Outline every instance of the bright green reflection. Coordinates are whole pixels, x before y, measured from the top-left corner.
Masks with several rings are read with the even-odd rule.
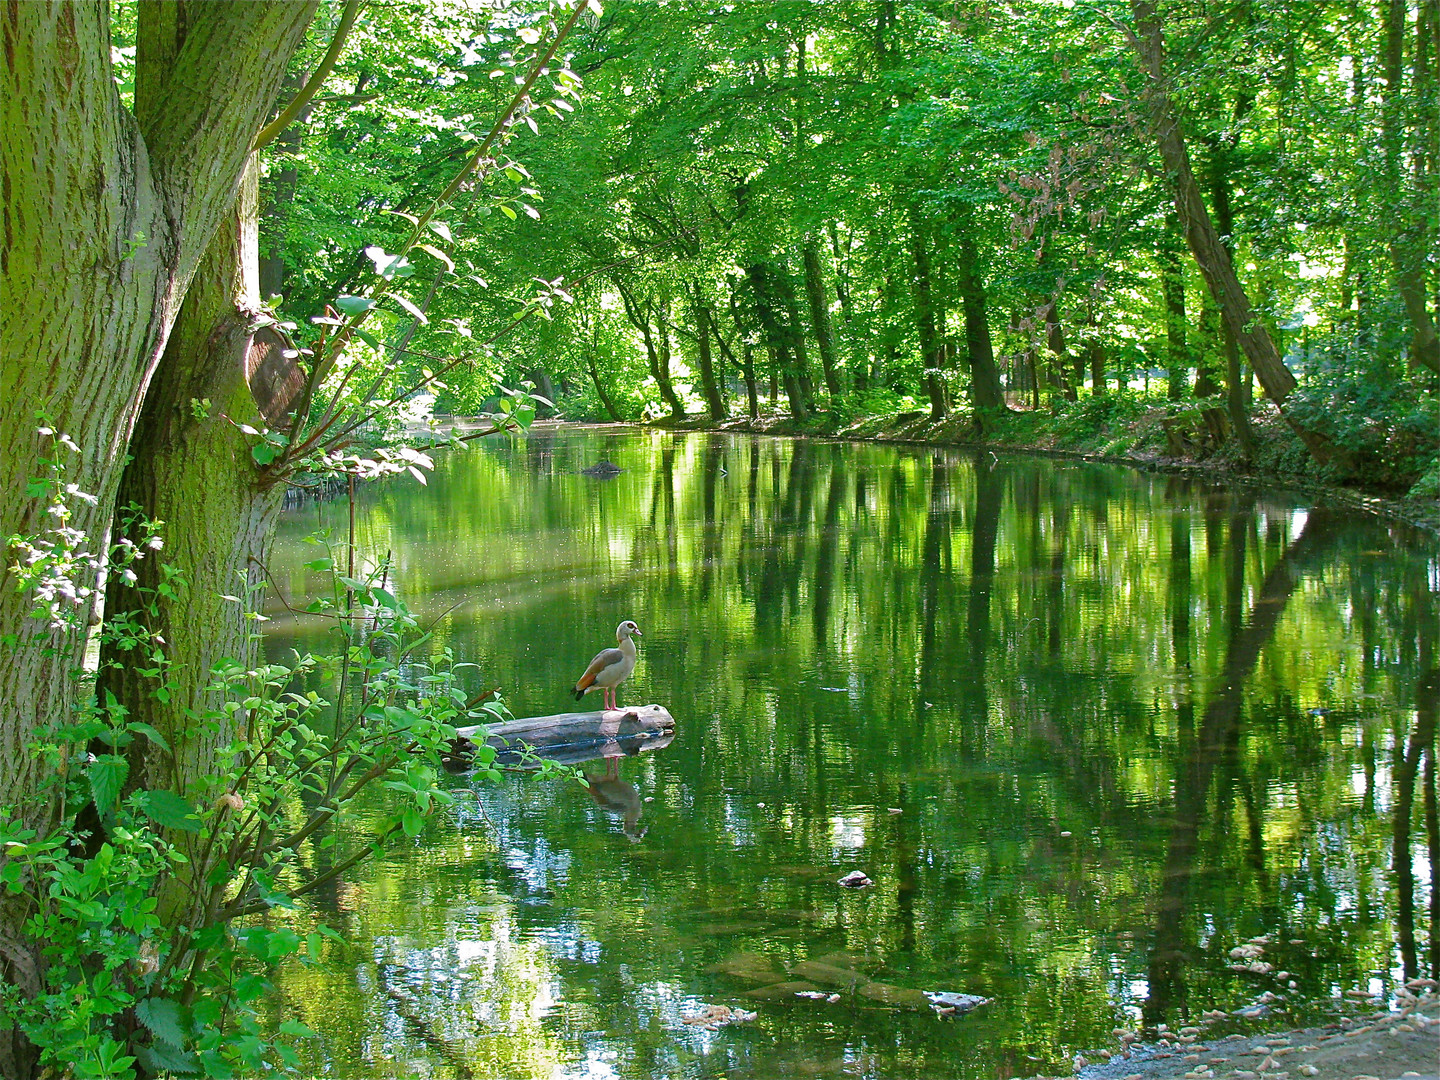
[[[1434,744],[1437,547],[1372,521],[1302,510],[1296,502],[1097,466],[943,451],[638,431],[560,430],[444,460],[426,488],[400,481],[364,489],[357,512],[361,547],[395,559],[394,591],[437,624],[437,639],[477,666],[474,688],[502,686],[517,716],[567,711],[567,689],[623,617],[642,626],[641,660],[620,701],[666,703],[679,722],[674,744],[621,765],[641,808],[626,821],[572,785],[513,782],[467,795],[411,849],[360,869],[319,903],[352,943],[315,969],[282,971],[280,1003],[324,1035],[305,1049],[313,1070],[335,1076],[615,1077],[1022,1076],[1065,1068],[1074,1049],[1111,1045],[1110,1029],[1137,1017],[1174,1026],[1282,993],[1267,1021],[1291,1022],[1337,989],[1385,985],[1432,962],[1425,804],[1435,781],[1419,763]],[[961,1020],[887,1008],[874,998],[756,1003],[750,973],[844,952],[866,976],[898,989],[977,992],[995,1001]],[[758,1008],[758,1020],[708,1033],[679,1022],[704,1001]],[[1229,949],[1262,933],[1273,941],[1265,958],[1289,978],[1231,971]],[[288,520],[275,564],[300,567],[313,506]],[[318,647],[320,632],[275,612],[271,648]],[[580,475],[602,457],[626,470],[612,481]],[[299,569],[279,575],[287,597],[313,586]],[[834,881],[858,867],[876,884],[849,892]],[[317,512],[342,534],[344,503]]]

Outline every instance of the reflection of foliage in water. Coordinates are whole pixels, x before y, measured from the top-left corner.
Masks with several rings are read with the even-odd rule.
[[[634,617],[647,635],[622,701],[667,703],[680,722],[675,745],[623,767],[645,797],[646,839],[636,845],[576,787],[529,785],[486,798],[486,818],[429,827],[417,851],[388,861],[354,885],[350,933],[372,945],[286,987],[340,1043],[329,1048],[341,1075],[385,1074],[391,1053],[459,1062],[476,1075],[547,1075],[535,1053],[573,1068],[588,1055],[615,1053],[620,1076],[666,1075],[694,1057],[697,1075],[777,1075],[848,1058],[926,1076],[1054,1069],[1077,1047],[1104,1045],[1126,1009],[1175,1024],[1208,1008],[1236,1009],[1283,984],[1227,969],[1229,947],[1263,932],[1275,940],[1268,957],[1313,998],[1398,969],[1395,883],[1390,879],[1394,764],[1407,745],[1417,683],[1434,662],[1436,550],[1375,523],[1307,515],[1290,501],[1066,462],[972,459],[948,452],[651,433],[548,435],[443,463],[427,493],[392,484],[364,492],[362,546],[395,552],[395,591],[422,613],[462,603],[440,626],[440,642],[481,666],[476,687],[503,684],[517,716],[562,711],[575,668],[619,618]],[[757,1023],[701,1037],[676,1030],[684,1001],[725,999],[749,985],[702,969],[745,950],[789,963],[841,949],[880,958],[879,979],[906,987],[982,992],[996,1003],[958,1023],[872,1009],[763,1006]],[[876,887],[842,896],[833,880],[860,866]],[[627,471],[603,483],[578,474],[603,456]],[[1413,799],[1414,852],[1424,852],[1422,781]],[[489,969],[465,960],[475,949],[502,957]],[[384,991],[384,979],[403,981],[409,1004]],[[383,1031],[384,1048],[343,1042]],[[279,624],[277,647],[307,630]]]

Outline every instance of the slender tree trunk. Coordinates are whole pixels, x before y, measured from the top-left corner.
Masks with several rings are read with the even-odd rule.
[[[1160,250],[1161,281],[1166,313],[1167,363],[1167,395],[1170,400],[1179,400],[1185,396],[1191,355],[1187,344],[1187,326],[1184,273],[1180,258],[1181,234],[1177,216],[1172,213],[1167,216],[1165,233]]]
[[[810,409],[804,388],[796,369],[799,361],[790,352],[793,336],[792,331],[785,326],[777,313],[775,292],[780,291],[773,268],[764,263],[754,263],[747,272],[755,302],[757,319],[773,359],[773,372],[783,380],[793,419],[803,422],[810,416]],[[771,400],[776,396],[775,376],[772,375]]]
[[[785,316],[782,326],[790,353],[794,359],[794,368],[807,409],[813,410],[816,398],[814,384],[811,377],[808,349],[792,276],[788,264],[783,261],[770,267],[773,284]]]
[[[910,217],[911,250],[914,263],[914,310],[924,373],[924,382],[930,401],[930,419],[937,422],[948,414],[943,367],[942,341],[938,332],[933,299],[933,273],[922,222],[918,214],[912,210]]]
[[[956,278],[962,304],[966,353],[971,377],[971,405],[977,410],[1005,410],[1006,406],[998,367],[995,359],[982,271],[973,234],[973,209],[965,202],[961,212],[961,230],[956,249]]]
[[[1440,339],[1426,297],[1427,259],[1433,258],[1430,223],[1435,215],[1436,187],[1433,178],[1436,131],[1435,88],[1429,74],[1430,53],[1435,46],[1428,40],[1436,18],[1433,0],[1421,2],[1416,27],[1417,60],[1414,75],[1416,99],[1420,104],[1419,140],[1414,153],[1414,176],[1406,178],[1402,166],[1404,135],[1404,42],[1408,13],[1406,0],[1388,0],[1385,11],[1386,43],[1384,63],[1385,86],[1382,96],[1382,136],[1387,184],[1399,204],[1384,222],[1391,230],[1388,246],[1392,277],[1412,326],[1411,360],[1440,373]]]
[[[742,359],[739,365],[746,388],[748,415],[752,421],[758,419],[759,410],[758,401],[758,387],[752,347],[742,320],[741,308],[733,285],[728,300],[731,316],[735,326],[742,353]],[[723,335],[716,334],[723,351],[729,353]]]
[[[673,419],[684,419],[686,414],[684,405],[674,390],[671,371],[670,298],[668,292],[662,292],[658,304],[651,304],[655,317],[655,346],[652,356],[655,362],[654,373],[663,398],[669,405]]]
[[[1227,413],[1231,429],[1246,461],[1253,457],[1255,439],[1249,417],[1248,373],[1244,371],[1236,337],[1228,323],[1222,320],[1222,344],[1225,360]],[[1206,140],[1210,151],[1209,177],[1215,226],[1219,234],[1219,239],[1233,268],[1235,251],[1234,220],[1230,192],[1228,146],[1226,140],[1212,136]],[[1242,95],[1235,108],[1236,121],[1248,112],[1253,103],[1253,98]]]
[[[1074,363],[1069,351],[1058,311],[1058,299],[1052,299],[1041,308],[1039,314],[1043,322],[1047,346],[1054,357],[1053,366],[1055,373],[1055,381],[1065,398],[1070,401],[1078,401],[1078,393],[1069,373]]]
[[[1276,405],[1319,463],[1346,466],[1336,448],[1320,433],[1294,422],[1284,410],[1284,403],[1297,384],[1263,325],[1257,320],[1207,210],[1191,167],[1180,120],[1167,95],[1162,29],[1153,0],[1131,0],[1136,32],[1131,41],[1151,82],[1145,95],[1152,127],[1189,246],[1227,325],[1238,341],[1268,397]]]
[[[841,395],[841,388],[836,368],[835,348],[828,304],[818,249],[813,241],[807,241],[803,247],[803,260],[805,272],[805,283],[812,324],[820,354],[826,387],[832,401]]]
[[[697,358],[700,371],[703,392],[712,420],[724,420],[727,412],[714,372],[711,343],[711,312],[704,300],[701,286],[697,283],[692,288],[692,310],[697,336]]]
[[[1208,399],[1220,394],[1221,385],[1216,376],[1217,364],[1212,349],[1223,349],[1222,320],[1219,309],[1210,295],[1206,294],[1202,301],[1201,325],[1203,345],[1195,351],[1195,374],[1194,393],[1197,398]],[[1226,410],[1214,407],[1202,408],[1202,418],[1213,446],[1218,448],[1228,438],[1230,429]]]

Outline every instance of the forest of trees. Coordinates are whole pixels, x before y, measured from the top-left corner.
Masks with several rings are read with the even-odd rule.
[[[1277,459],[1276,411],[1332,476],[1404,491],[1435,465],[1437,412],[1437,7],[1434,3],[1007,4],[982,1],[617,5],[578,26],[565,47],[584,86],[583,106],[516,149],[526,171],[451,222],[456,272],[422,257],[412,295],[432,316],[410,341],[422,353],[453,355],[457,327],[489,339],[540,280],[559,283],[574,300],[493,343],[439,403],[463,413],[504,383],[530,379],[571,418],[722,417],[773,410],[823,431],[863,417],[920,409],[974,434],[1005,435],[1004,413],[1110,397],[1072,411],[1080,425],[1133,418],[1147,401],[1173,455]],[[368,269],[357,248],[399,241],[404,213],[427,200],[509,78],[491,78],[496,46],[481,42],[457,52],[443,33],[386,37],[375,16],[368,38],[349,49],[326,93],[276,151],[263,192],[264,290],[300,321]]]
[[[7,543],[0,613],[0,790],[4,795],[0,954],[6,1019],[29,1038],[0,1040],[0,1073],[20,1077],[41,1068],[39,1047],[113,1061],[134,1042],[157,1073],[171,1051],[252,1063],[262,1055],[193,1006],[195,954],[220,947],[210,930],[279,896],[273,869],[354,793],[346,777],[390,778],[425,812],[430,790],[367,724],[432,739],[456,710],[347,638],[362,696],[358,758],[319,758],[297,742],[291,767],[328,772],[318,809],[287,805],[277,750],[315,703],[279,702],[285,679],[259,668],[253,607],[286,486],[326,475],[424,474],[424,447],[376,442],[423,391],[442,409],[521,427],[550,402],[570,419],[782,414],[804,431],[899,414],[998,439],[1026,424],[1095,428],[1152,415],[1165,447],[1189,455],[1287,459],[1334,479],[1435,495],[1438,476],[1437,0],[1080,4],[992,0],[458,5],[415,0],[180,3],[23,3],[0,13],[4,246],[0,248],[0,531]],[[101,956],[83,934],[62,962],[37,945],[35,874],[89,898],[100,836],[132,844],[119,859],[148,908],[104,894],[115,918],[179,927],[166,947],[136,930],[132,957]],[[161,981],[145,1011],[111,989],[110,970],[124,959]],[[93,1015],[62,1021],[45,994],[74,1002],[72,976],[88,985]],[[342,601],[398,604],[347,573]],[[239,793],[263,762],[280,771],[264,797]],[[153,848],[115,825],[148,820],[169,838]],[[270,958],[300,946],[270,937],[251,948]],[[230,773],[216,775],[217,752],[240,744]]]

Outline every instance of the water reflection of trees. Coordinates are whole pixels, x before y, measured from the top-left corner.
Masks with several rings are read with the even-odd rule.
[[[518,851],[564,846],[570,870],[542,903],[522,908],[537,935],[561,918],[579,920],[607,960],[564,967],[566,994],[638,1003],[679,985],[701,994],[725,989],[696,973],[733,950],[752,949],[795,961],[820,944],[882,955],[892,978],[996,994],[984,1047],[967,1034],[904,1030],[899,1052],[938,1068],[1029,1053],[1046,1060],[1106,1036],[1115,1000],[1136,1003],[1153,1019],[1246,1003],[1270,984],[1226,969],[1226,949],[1265,932],[1306,993],[1362,983],[1372,970],[1435,971],[1437,899],[1413,863],[1436,865],[1434,691],[1436,552],[1380,525],[1297,511],[1285,501],[1060,462],[997,460],[954,452],[647,434],[604,444],[560,436],[518,471],[503,448],[439,472],[424,500],[378,494],[373,540],[407,554],[396,587],[422,611],[471,598],[452,618],[451,646],[488,664],[484,683],[503,682],[520,714],[553,712],[575,656],[593,653],[595,628],[631,615],[647,632],[629,695],[668,703],[683,726],[678,742],[645,766],[647,836],[619,849],[579,829],[576,802],[538,801],[506,834]],[[665,925],[640,948],[600,912],[640,906]],[[837,905],[832,877],[863,864],[877,887]],[[856,1018],[841,1034],[845,1045],[879,1045],[885,1026]],[[577,474],[602,455],[627,471],[602,485]],[[500,896],[526,895],[518,870],[499,868]],[[775,1022],[800,1039],[820,1022],[789,1015]],[[625,962],[634,985],[616,987],[613,963]]]

